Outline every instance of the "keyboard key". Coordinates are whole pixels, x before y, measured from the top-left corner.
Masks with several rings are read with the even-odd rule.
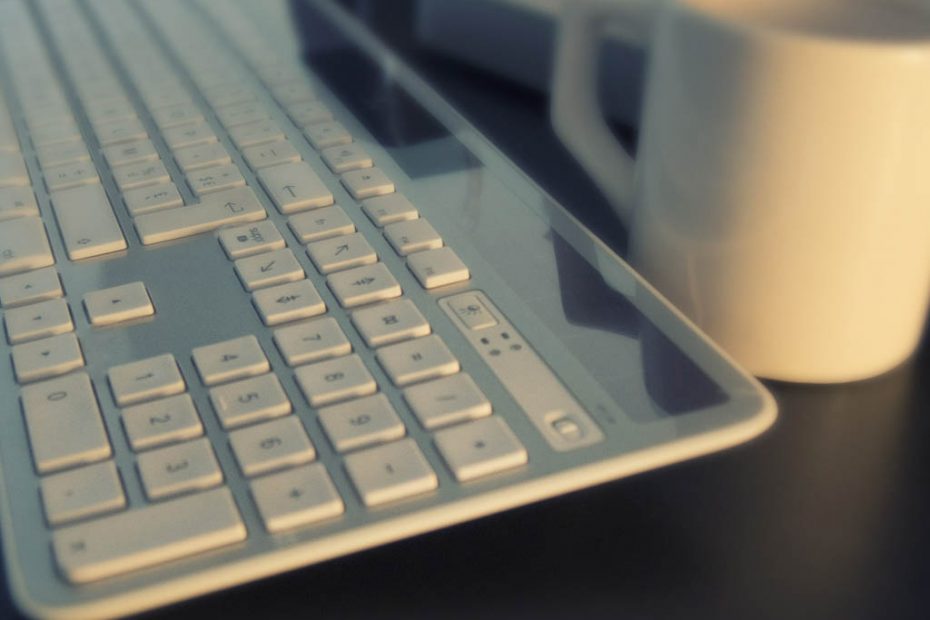
[[[264,105],[254,100],[250,100],[229,105],[216,110],[216,114],[221,123],[228,129],[234,127],[263,120],[270,119],[270,115]]]
[[[170,177],[164,165],[160,160],[154,161],[144,161],[140,163],[128,164],[112,169],[113,177],[121,192],[141,187],[166,183],[170,182]]]
[[[189,173],[194,170],[204,168],[230,164],[231,159],[227,151],[223,145],[217,142],[182,148],[174,151],[174,157],[179,166],[184,173]]]
[[[263,374],[270,370],[270,366],[255,336],[249,335],[218,343],[195,348],[192,353],[194,362],[203,382],[207,385],[211,385],[251,376]]]
[[[124,97],[115,97],[110,99],[99,100],[85,105],[85,109],[88,117],[92,123],[96,125],[110,121],[130,119],[135,117],[135,112],[131,103]]]
[[[19,153],[13,152],[0,152],[0,188],[15,186],[29,186],[29,175],[23,159]]]
[[[95,126],[95,133],[101,146],[105,147],[116,144],[144,139],[149,137],[145,129],[137,118],[127,119],[102,123]]]
[[[47,267],[0,279],[0,307],[9,308],[63,296],[61,284],[58,274],[54,267]]]
[[[45,477],[40,482],[41,494],[47,520],[54,527],[65,523],[122,509],[126,506],[126,500],[120,479],[113,461],[108,461]]]
[[[30,187],[8,187],[0,189],[0,221],[29,216],[39,216],[39,212],[35,197]]]
[[[341,515],[344,511],[344,505],[323,464],[317,463],[263,477],[252,482],[252,493],[266,529],[272,533],[276,533]]]
[[[293,408],[276,376],[272,374],[265,374],[210,389],[210,398],[218,418],[225,429],[233,428],[265,419],[290,414]]]
[[[307,243],[341,235],[347,235],[355,232],[357,228],[341,207],[335,205],[330,207],[326,207],[309,212],[301,213],[291,216],[288,221],[290,227],[295,236],[303,243]]]
[[[321,155],[324,161],[333,173],[340,174],[353,170],[373,167],[373,161],[370,155],[357,143],[352,143],[346,145],[327,148],[322,151]]]
[[[0,227],[0,277],[49,266],[55,263],[42,221],[37,217],[24,217],[6,221]]]
[[[47,168],[43,173],[45,178],[46,184],[50,191],[65,189],[82,185],[99,183],[100,181],[95,168],[91,162],[78,162]]]
[[[223,229],[219,235],[220,242],[229,258],[234,259],[283,248],[285,247],[285,242],[272,221],[263,221],[259,223]]]
[[[103,149],[104,156],[111,168],[134,164],[140,164],[146,162],[153,162],[159,160],[159,155],[151,141],[147,139],[119,144],[107,147]]]
[[[182,209],[171,209],[140,215],[135,220],[136,229],[144,245],[149,245],[191,236],[216,229],[226,225],[258,221],[266,218],[266,213],[251,188],[245,187],[206,196],[199,205],[186,207]]]
[[[389,224],[384,227],[384,234],[397,253],[403,256],[413,253],[443,247],[443,240],[427,220],[421,218]]]
[[[72,260],[79,260],[116,252],[126,249],[127,244],[103,187],[97,184],[53,192],[50,196],[68,256]]]
[[[373,507],[428,492],[438,487],[438,479],[413,439],[409,438],[351,454],[345,457],[345,466],[349,476],[366,506]]]
[[[121,414],[123,425],[133,450],[137,451],[198,437],[203,434],[203,428],[191,396],[185,393],[125,408]]]
[[[68,305],[63,299],[50,299],[45,301],[6,310],[4,318],[8,341],[13,344],[73,331],[74,327]]]
[[[359,233],[355,233],[310,243],[307,248],[307,253],[321,274],[326,274],[364,265],[372,264],[378,262],[378,256],[363,235]]]
[[[234,163],[197,170],[187,175],[188,183],[195,194],[199,196],[213,192],[245,186],[246,182],[239,169]]]
[[[319,177],[306,162],[297,162],[268,168],[258,171],[258,176],[263,185],[269,193],[281,213],[288,214],[298,211],[333,205],[333,195]]]
[[[431,334],[431,327],[412,301],[408,299],[401,299],[354,311],[351,319],[369,347],[377,347]]]
[[[235,260],[235,269],[241,281],[247,290],[252,291],[265,287],[303,279],[305,274],[292,251],[287,248]]]
[[[63,575],[70,583],[87,583],[104,579],[245,540],[247,533],[229,489],[223,488],[105,517],[59,530],[52,534],[53,550]]]
[[[400,387],[422,381],[456,373],[461,369],[458,361],[439,337],[432,335],[378,349],[377,359],[394,384]]]
[[[45,146],[36,148],[36,153],[41,167],[45,170],[52,167],[68,164],[72,164],[82,162],[88,162],[91,160],[90,155],[83,141],[79,140],[69,142]]]
[[[217,109],[227,106],[243,102],[256,100],[256,93],[250,88],[234,82],[215,85],[203,89],[204,96],[212,106]]]
[[[173,355],[168,353],[112,367],[107,375],[116,402],[120,407],[136,403],[181,393],[185,390],[186,386]]]
[[[287,106],[287,110],[294,123],[302,127],[324,122],[331,121],[333,117],[331,112],[325,105],[318,101],[302,101]]]
[[[326,305],[310,281],[306,280],[300,280],[260,290],[253,294],[253,301],[265,325],[271,326],[300,319],[308,318],[326,313]]]
[[[470,271],[453,250],[446,246],[442,248],[424,251],[410,255],[407,259],[407,266],[423,287],[427,289],[432,289],[447,285],[470,280]]]
[[[325,359],[349,354],[352,350],[352,346],[334,318],[329,317],[295,325],[276,329],[274,333],[274,340],[279,350],[289,366],[296,366]]]
[[[315,459],[315,451],[301,423],[295,415],[286,417],[231,432],[229,436],[229,441],[237,461],[244,475],[251,477],[287,467],[304,464]]]
[[[394,183],[378,168],[372,168],[350,171],[342,175],[341,181],[354,199],[361,200],[377,196],[389,194],[395,191]]]
[[[404,390],[404,398],[423,427],[430,430],[488,416],[492,413],[492,405],[467,373],[458,373],[450,376],[409,387]]]
[[[352,142],[352,137],[344,127],[339,123],[335,121],[331,121],[308,125],[304,126],[304,132],[313,147],[319,151],[331,147],[344,145]]]
[[[275,99],[283,106],[289,106],[298,103],[315,100],[316,96],[313,88],[302,79],[298,79],[293,81],[279,83],[272,88],[272,93]]]
[[[318,413],[320,422],[328,438],[337,451],[344,452],[400,439],[406,434],[406,429],[386,397],[382,394],[375,395],[323,408]]]
[[[217,138],[210,126],[205,123],[179,126],[167,129],[162,132],[162,137],[169,148],[174,152],[178,149],[217,142]]]
[[[148,316],[154,315],[155,310],[145,286],[142,282],[135,282],[87,293],[84,297],[83,301],[90,323],[95,326],[102,326],[120,323]]]
[[[362,209],[372,222],[380,227],[396,222],[418,219],[419,215],[418,211],[403,194],[395,193],[371,198],[362,201]]]
[[[131,216],[136,217],[143,214],[166,209],[182,206],[183,201],[174,183],[169,182],[130,190],[123,193],[123,199]]]
[[[84,359],[77,338],[73,333],[66,333],[12,346],[12,359],[17,381],[25,383],[63,374],[84,366]]]
[[[479,296],[472,292],[467,292],[443,300],[447,306],[468,330],[477,331],[496,326],[498,321]]]
[[[242,154],[249,166],[254,170],[258,170],[272,166],[301,161],[301,157],[297,150],[286,140],[282,140],[260,145],[248,147],[242,150]]]
[[[111,449],[90,381],[86,373],[77,373],[22,387],[21,396],[33,456],[37,470],[42,474],[78,465],[103,460],[111,456]]]
[[[31,129],[30,134],[34,145],[38,147],[52,145],[80,140],[81,136],[80,132],[73,120],[69,119],[50,123],[40,127],[35,127]]]
[[[246,124],[230,128],[228,132],[235,145],[241,150],[247,147],[266,143],[284,139],[284,134],[275,121],[269,120],[265,120]]]
[[[377,385],[359,356],[355,354],[296,368],[295,377],[309,404],[315,407],[372,394],[377,391]]]
[[[206,489],[223,483],[223,476],[208,439],[203,438],[139,454],[137,464],[147,497],[152,501],[191,491]]]
[[[192,104],[188,103],[180,103],[163,107],[152,111],[152,115],[157,125],[162,131],[174,127],[201,123],[204,119],[198,108]]]
[[[350,308],[402,296],[402,289],[388,269],[381,262],[332,274],[327,279],[328,285],[343,307]]]
[[[503,419],[494,416],[439,431],[435,435],[435,444],[458,482],[465,482],[524,465],[528,460],[527,452]]]

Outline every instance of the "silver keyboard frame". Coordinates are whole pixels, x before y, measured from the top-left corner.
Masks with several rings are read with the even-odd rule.
[[[252,84],[294,146],[321,177],[426,318],[528,449],[530,463],[521,469],[466,484],[456,483],[433,446],[428,432],[416,421],[319,275],[202,97],[196,96],[211,125],[304,268],[351,343],[398,412],[439,478],[439,488],[432,493],[375,509],[365,509],[341,465],[343,458],[332,449],[272,340],[272,330],[263,325],[213,233],[143,248],[84,116],[77,119],[130,247],[126,252],[75,263],[67,259],[43,183],[33,186],[92,379],[130,507],[147,504],[116,406],[106,383],[106,370],[112,366],[166,352],[174,353],[250,535],[245,542],[87,586],[71,587],[58,575],[51,554],[28,443],[7,344],[0,342],[0,500],[0,520],[8,581],[18,605],[30,615],[67,618],[116,616],[164,605],[640,472],[743,442],[763,432],[775,419],[775,403],[760,384],[740,370],[612,252],[551,199],[409,69],[333,3],[322,0],[317,5],[365,48],[391,63],[395,77],[479,159],[485,167],[447,181],[456,191],[485,205],[522,203],[525,208],[495,215],[515,231],[559,230],[593,265],[601,265],[609,284],[626,294],[732,397],[715,410],[638,425],[596,408],[606,398],[584,367],[534,314],[532,304],[514,293],[471,243],[460,222],[474,215],[457,209],[430,209],[424,199],[441,194],[442,186],[408,178],[332,93],[320,85],[321,99],[397,185],[397,190],[408,195],[472,270],[472,281],[433,292],[423,290],[396,254],[257,80]],[[189,355],[192,347],[255,333],[305,427],[347,507],[342,517],[275,536],[267,534],[212,409]],[[608,436],[600,444],[576,451],[554,452],[436,300],[476,287],[485,293],[589,410]],[[86,292],[137,280],[145,281],[156,308],[156,317],[103,329],[90,327],[79,301]],[[114,66],[173,179],[184,179],[121,66]],[[27,143],[22,150],[32,179],[42,179],[34,151]],[[177,183],[186,204],[195,201],[187,186]],[[20,136],[27,133],[23,122],[11,104]],[[0,67],[0,85],[8,85],[8,70]],[[477,182],[481,190],[469,195],[469,187]],[[197,93],[188,76],[184,81]]]

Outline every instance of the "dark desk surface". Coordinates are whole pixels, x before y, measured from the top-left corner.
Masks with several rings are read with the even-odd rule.
[[[926,337],[917,357],[908,364],[875,380],[839,386],[768,385],[779,401],[780,416],[774,428],[755,441],[732,450],[344,558],[153,613],[152,618],[254,617],[259,618],[458,618],[926,618],[930,612],[930,344]],[[440,60],[421,57],[422,66],[454,103],[545,187],[603,237],[622,250],[623,234],[588,181],[551,135],[542,98]],[[0,594],[0,618],[17,617],[4,590]]]

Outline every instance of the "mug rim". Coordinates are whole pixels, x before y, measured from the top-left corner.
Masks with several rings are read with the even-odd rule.
[[[903,52],[930,52],[930,25],[924,36],[910,35],[893,38],[863,35],[858,33],[846,34],[828,31],[817,31],[802,27],[796,27],[753,20],[744,20],[727,13],[716,12],[703,5],[703,0],[665,0],[665,9],[689,14],[693,18],[699,19],[708,25],[727,30],[732,33],[768,41],[789,41],[827,47],[855,48],[874,51]],[[930,10],[926,10],[926,18],[930,24]],[[916,12],[925,10],[911,6]]]

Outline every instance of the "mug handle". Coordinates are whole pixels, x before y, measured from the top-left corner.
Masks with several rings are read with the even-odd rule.
[[[558,136],[604,192],[625,225],[629,225],[634,195],[634,160],[615,140],[598,101],[598,57],[601,35],[607,21],[620,25],[619,33],[626,41],[639,45],[646,44],[658,5],[664,4],[656,0],[595,0],[580,2],[567,2],[560,21],[552,89],[551,120]]]

